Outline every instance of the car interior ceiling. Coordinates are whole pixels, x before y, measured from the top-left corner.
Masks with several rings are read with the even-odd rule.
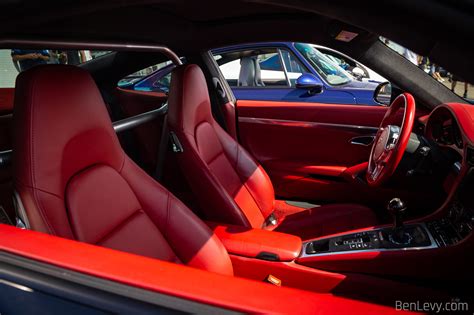
[[[465,18],[462,12],[464,1],[459,1],[457,8],[434,0],[427,13],[422,10],[427,0],[419,1],[417,12],[405,12],[410,0],[392,1],[388,4],[373,5],[371,1],[363,1],[367,6],[352,1],[340,0],[332,2],[303,0],[298,2],[283,0],[266,0],[236,1],[229,4],[230,9],[220,10],[217,1],[210,0],[200,4],[177,1],[150,1],[142,1],[100,4],[94,1],[75,2],[65,1],[68,5],[50,11],[49,15],[39,15],[22,25],[0,10],[0,18],[5,19],[5,29],[0,31],[0,38],[8,38],[49,40],[53,41],[67,37],[67,41],[127,41],[166,44],[188,63],[198,65],[204,73],[214,118],[224,130],[230,131],[222,108],[224,104],[236,101],[226,81],[221,88],[231,93],[220,94],[214,79],[222,77],[208,50],[231,44],[287,39],[294,41],[313,42],[341,51],[391,80],[395,91],[408,91],[413,94],[419,107],[427,112],[443,103],[468,103],[461,98],[382,43],[379,39],[379,33],[429,57],[474,83],[474,61],[467,48],[455,53],[458,57],[452,58],[453,46],[459,47],[462,40],[474,33],[474,21]],[[79,66],[89,72],[99,89],[112,121],[116,121],[127,118],[117,93],[117,82],[131,73],[168,60],[163,54],[152,52],[117,51],[87,62]],[[164,177],[159,181],[200,217],[205,217],[170,149],[167,146]],[[147,164],[136,144],[138,135],[131,130],[119,135],[120,143],[127,155],[151,176],[155,176],[155,167]],[[19,10],[46,10],[50,4],[39,7],[22,0],[14,0],[0,6],[8,9],[3,12]],[[12,192],[12,182],[0,183],[0,204],[8,201]],[[423,26],[423,15],[434,19],[443,11],[443,19],[435,29],[429,29]],[[334,39],[341,30],[356,32],[357,38],[346,43]],[[159,131],[152,138],[158,149],[162,135],[164,116],[152,122]],[[84,32],[84,25],[103,25],[104,12],[109,26],[102,28],[100,34],[91,30]],[[418,280],[386,276],[384,280],[394,280],[419,285]],[[218,64],[242,57],[243,53],[235,52],[218,61]],[[123,27],[123,32],[118,39],[116,26],[126,20],[125,25],[136,25],[132,28]],[[10,219],[14,221],[13,204],[4,204]],[[428,279],[422,285],[440,289],[442,285]],[[392,21],[402,15],[406,16],[407,23],[398,23],[394,29]],[[134,15],[155,17],[145,22],[135,20]],[[250,22],[252,33],[246,28],[240,29],[241,21]],[[250,9],[241,9],[242,3],[248,4],[253,12],[250,16],[244,17]],[[43,25],[33,33],[28,31],[28,25]],[[203,13],[202,4],[210,10],[200,15],[196,14],[198,6]],[[425,126],[417,121],[413,130],[422,130]],[[446,13],[449,18],[461,20],[457,25],[446,20]],[[63,27],[57,28],[57,23],[62,23],[66,18],[70,21]],[[220,18],[215,18],[218,11],[225,11]],[[161,28],[157,28],[156,21],[160,21]],[[135,32],[138,27],[144,32]],[[321,28],[324,32],[314,32]],[[286,23],[280,22],[283,16]],[[258,54],[254,51],[248,54]]]
[[[226,4],[226,10],[222,11],[215,1],[210,0],[197,3],[189,3],[185,1],[145,1],[142,5],[139,0],[132,3],[107,1],[100,4],[91,1],[69,2],[69,6],[55,6],[54,1],[39,5],[27,1],[15,0],[3,5],[2,16],[5,26],[0,32],[4,37],[13,34],[18,37],[39,36],[78,40],[82,39],[93,40],[116,39],[116,24],[121,26],[120,39],[125,40],[157,42],[165,43],[182,56],[191,50],[198,51],[213,47],[246,42],[254,42],[270,40],[290,40],[316,43],[342,50],[333,39],[341,25],[339,21],[345,22],[363,38],[365,34],[376,33],[391,39],[443,65],[450,71],[472,81],[473,75],[468,69],[472,69],[472,59],[466,50],[453,50],[452,47],[462,47],[466,38],[472,38],[473,22],[469,17],[472,7],[468,0],[452,2],[442,1],[418,1],[414,10],[410,0],[385,2],[374,5],[371,1],[353,2],[346,0],[328,2],[300,1],[296,3],[285,0],[255,0],[248,2],[232,1]],[[19,14],[45,11],[24,22],[14,18]],[[155,27],[148,27],[148,21],[160,20],[159,37]],[[85,32],[82,30],[105,24],[110,26],[100,28],[100,32]],[[32,34],[28,25],[42,25]],[[403,24],[398,21],[400,16],[404,17]],[[426,20],[431,22],[430,27],[426,27]],[[325,32],[314,32],[314,29],[325,30]],[[137,16],[150,18],[136,19]],[[63,26],[58,28],[58,23]]]

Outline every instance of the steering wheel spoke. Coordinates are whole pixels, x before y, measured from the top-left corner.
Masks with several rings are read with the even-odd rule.
[[[379,186],[389,178],[394,172],[399,164],[408,143],[414,122],[415,114],[415,102],[413,96],[407,92],[398,96],[389,107],[383,119],[374,141],[370,155],[369,164],[366,180],[370,186]],[[404,114],[401,126],[393,125],[394,122],[397,121],[397,113],[403,106]]]

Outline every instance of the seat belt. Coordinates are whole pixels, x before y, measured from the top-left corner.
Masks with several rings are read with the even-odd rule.
[[[168,150],[169,138],[170,138],[168,125],[167,118],[167,114],[164,115],[164,116],[161,135],[160,140],[157,159],[156,168],[154,173],[154,177],[157,181],[161,181],[163,176],[164,168],[164,164],[166,157],[167,152]]]

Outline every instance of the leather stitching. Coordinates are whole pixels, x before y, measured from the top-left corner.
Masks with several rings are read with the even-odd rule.
[[[144,214],[144,212],[142,209],[138,209],[134,211],[128,216],[116,225],[109,231],[108,231],[95,242],[93,243],[95,244],[99,244],[105,241],[115,234],[130,222],[135,217],[140,213]]]
[[[35,94],[37,80],[36,79],[31,83],[30,94],[32,97],[29,106],[27,106],[27,109],[30,109],[30,113],[29,118],[30,118],[29,125],[29,132],[31,141],[30,144],[30,153],[31,175],[31,180],[33,188],[33,195],[36,202],[38,206],[38,211],[40,215],[46,226],[52,234],[57,235],[56,231],[50,223],[44,210],[43,209],[43,204],[41,200],[38,196],[37,192],[35,178],[36,180],[35,165],[35,156],[34,152],[35,142],[35,138],[33,126],[34,122],[35,110],[35,106],[33,105],[35,102],[36,92]]]
[[[170,193],[171,192],[167,191],[167,206],[166,218],[164,231],[166,238],[168,238],[169,220],[170,211],[171,199]]]

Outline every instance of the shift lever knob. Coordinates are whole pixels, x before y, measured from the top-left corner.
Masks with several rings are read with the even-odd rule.
[[[387,208],[394,218],[394,229],[397,230],[403,227],[403,217],[405,212],[407,208],[405,204],[401,199],[397,198],[393,198],[393,199],[389,201]]]

